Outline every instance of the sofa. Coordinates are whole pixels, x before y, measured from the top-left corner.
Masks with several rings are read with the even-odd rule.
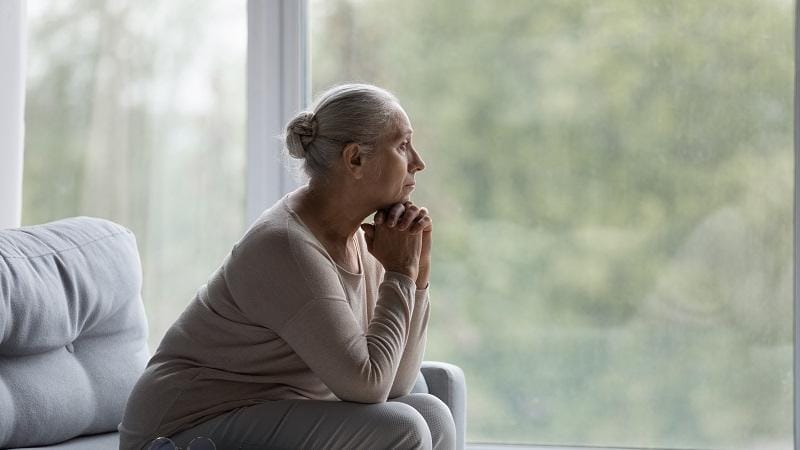
[[[141,296],[142,272],[134,234],[126,228],[107,220],[85,217],[76,217],[34,226],[0,230],[0,448],[106,450],[118,448],[117,426],[121,420],[127,397],[149,358],[146,315]],[[466,409],[464,376],[459,368],[451,364],[425,361],[413,391],[430,393],[440,398],[451,410],[456,422],[458,449],[464,447]]]

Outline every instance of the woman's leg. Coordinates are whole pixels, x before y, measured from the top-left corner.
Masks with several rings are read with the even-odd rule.
[[[454,420],[448,407],[438,398],[430,394],[422,393],[413,393],[402,397],[391,399],[390,402],[401,402],[410,405],[422,415],[428,425],[432,439],[432,443],[433,449],[438,450],[440,449],[449,450],[455,449],[456,441],[456,433]]]
[[[430,410],[430,401],[411,399],[410,402],[391,401],[386,403],[368,404],[334,401],[298,400],[284,400],[267,402],[234,410],[177,434],[171,438],[178,446],[185,447],[194,437],[204,436],[212,439],[219,450],[239,449],[248,450],[276,448],[287,449],[322,449],[335,448],[358,449],[432,449],[431,432],[424,417],[411,402],[426,411]]]

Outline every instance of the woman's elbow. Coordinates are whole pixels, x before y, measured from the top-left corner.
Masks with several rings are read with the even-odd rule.
[[[365,387],[349,389],[339,392],[334,392],[339,399],[343,401],[369,404],[386,402],[389,397],[389,389],[382,387]]]
[[[362,403],[381,403],[387,401],[393,388],[394,374],[395,371],[391,371],[391,376],[373,361],[369,361],[369,363],[355,366],[347,374],[341,373],[336,378],[336,382],[328,384],[329,388],[340,400],[344,401]]]

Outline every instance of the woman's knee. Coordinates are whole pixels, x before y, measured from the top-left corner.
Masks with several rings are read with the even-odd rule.
[[[387,442],[388,446],[394,448],[423,449],[432,449],[431,431],[425,418],[417,409],[407,404],[396,402],[383,403],[381,420],[376,421],[376,434],[383,436],[394,442]]]
[[[424,418],[432,437],[432,442],[433,448],[437,449],[442,448],[446,449],[455,447],[455,424],[450,410],[448,406],[438,398],[430,394],[421,393],[417,393],[394,399],[393,401],[410,405]]]

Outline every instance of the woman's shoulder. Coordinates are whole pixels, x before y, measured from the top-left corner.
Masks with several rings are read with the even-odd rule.
[[[262,261],[275,260],[284,264],[296,259],[306,260],[310,258],[326,260],[325,251],[313,235],[298,218],[285,204],[283,200],[278,202],[259,216],[250,226],[241,238],[234,246],[231,253],[232,258],[248,255],[252,258],[256,258]]]
[[[287,226],[276,220],[263,220],[263,216],[248,228],[239,240],[234,245],[232,251],[233,256],[234,254],[251,251],[258,253],[262,253],[264,249],[286,246],[287,238]]]
[[[291,211],[286,204],[285,197],[261,213],[256,220],[252,222],[240,240],[238,244],[249,243],[256,243],[269,242],[276,243],[294,238],[302,237],[294,223],[296,219]]]
[[[322,249],[317,248],[317,243],[298,224],[287,210],[272,208],[263,213],[248,229],[243,236],[233,247],[222,268],[229,290],[243,303],[245,298],[261,299],[267,291],[279,302],[289,301],[300,305],[296,296],[301,290],[306,293],[300,296],[304,299],[314,298],[315,293],[306,292],[314,286],[327,285],[326,281],[329,276],[329,263]],[[316,283],[308,283],[310,278]]]

